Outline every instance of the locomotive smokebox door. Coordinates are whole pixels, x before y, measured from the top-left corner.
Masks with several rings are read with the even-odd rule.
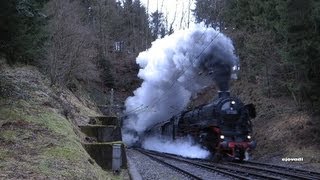
[[[245,106],[245,107],[248,111],[249,115],[251,118],[255,118],[256,116],[256,109],[254,105],[252,104],[248,104],[246,105]]]

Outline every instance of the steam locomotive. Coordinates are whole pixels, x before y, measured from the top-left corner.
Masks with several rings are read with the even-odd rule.
[[[249,152],[256,147],[256,142],[252,140],[252,126],[251,119],[256,117],[256,111],[253,104],[244,105],[242,101],[235,97],[231,97],[229,91],[220,91],[218,97],[208,104],[197,107],[192,110],[184,111],[164,122],[159,123],[148,129],[144,134],[147,135],[161,134],[162,138],[169,138],[173,140],[177,139],[180,137],[191,136],[206,149],[211,152],[211,160],[218,161],[222,159],[226,159],[234,161],[242,161],[249,158]]]

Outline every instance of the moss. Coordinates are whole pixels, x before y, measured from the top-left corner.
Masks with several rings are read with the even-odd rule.
[[[45,112],[34,116],[29,116],[28,115],[27,120],[32,122],[39,123],[46,126],[48,129],[60,135],[69,136],[75,136],[71,125],[69,121],[62,117],[61,115],[53,113],[54,112]]]
[[[78,162],[78,164],[73,164],[71,168],[70,165],[70,161],[63,160],[51,158],[48,158],[48,156],[43,156],[38,165],[39,166],[33,167],[33,170],[42,174],[49,177],[54,177],[54,179],[86,179],[89,177],[85,173],[82,166],[82,162]]]
[[[12,120],[15,119],[20,118],[20,114],[19,113],[16,109],[12,109],[7,107],[3,107],[0,109],[0,113],[2,117],[1,118],[2,122],[1,122],[3,125],[4,121]]]
[[[54,174],[56,173],[52,172],[52,168],[53,170],[51,163],[52,165],[52,161],[48,161],[46,157],[44,159],[40,160],[40,162],[38,166],[35,167],[37,168],[36,171],[39,171],[44,174],[49,176]]]
[[[6,141],[15,141],[17,137],[17,133],[16,131],[8,130],[2,130],[0,133],[0,137],[4,139]]]
[[[53,112],[48,112],[44,110],[46,109],[41,109],[41,107],[37,107],[34,109],[30,108],[26,108],[24,107],[30,107],[30,104],[24,101],[20,101],[15,105],[18,106],[23,106],[24,108],[10,107],[5,107],[0,109],[0,114],[2,115],[2,119],[7,120],[5,121],[19,120],[23,120],[43,126],[56,133],[60,135],[69,136],[76,136],[73,131],[71,123],[66,119],[59,114],[57,114]],[[37,112],[29,112],[32,111],[34,110]]]
[[[9,157],[10,157],[10,155],[9,151],[5,150],[7,149],[0,148],[0,162],[4,161],[3,160]],[[1,167],[1,163],[0,164],[0,169]]]
[[[51,148],[47,149],[44,153],[44,155],[57,158],[69,160],[78,160],[83,158],[83,154],[86,153],[82,150],[83,149],[76,146],[78,145],[69,143],[68,145],[65,145]]]

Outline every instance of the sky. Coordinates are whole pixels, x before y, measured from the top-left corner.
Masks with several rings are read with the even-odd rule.
[[[174,30],[184,29],[187,28],[188,24],[188,16],[189,14],[190,24],[191,24],[195,22],[194,17],[192,14],[191,9],[195,8],[194,2],[195,4],[195,0],[140,0],[143,5],[148,9],[149,14],[156,11],[157,9],[162,12],[163,12],[165,17],[168,17],[168,23],[171,24],[174,20],[174,24],[173,26]],[[189,7],[189,2],[190,4],[190,10]],[[176,18],[174,18],[175,16],[176,14]],[[148,4],[149,1],[149,6]]]

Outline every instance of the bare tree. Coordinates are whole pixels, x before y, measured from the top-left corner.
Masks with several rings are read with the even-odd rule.
[[[176,19],[178,6],[178,2],[176,2],[175,10],[174,15],[169,27],[167,27],[168,31],[168,33],[169,35],[173,33],[174,32],[173,27],[174,24]]]
[[[190,20],[191,6],[191,0],[188,0],[188,14],[187,25],[188,29],[190,24]]]
[[[88,27],[85,26],[81,20],[81,16],[83,13],[83,8],[78,1],[71,1],[56,0],[48,2],[47,13],[51,18],[47,27],[50,34],[50,40],[47,44],[47,61],[45,64],[53,84],[59,83],[67,85],[76,79],[86,81],[98,78],[98,72],[93,58],[96,56],[97,52],[94,46],[95,39]]]
[[[181,10],[182,8],[181,15],[180,24],[179,29],[182,29],[183,27],[183,23],[185,14],[184,7],[184,2],[182,2],[182,6]]]

